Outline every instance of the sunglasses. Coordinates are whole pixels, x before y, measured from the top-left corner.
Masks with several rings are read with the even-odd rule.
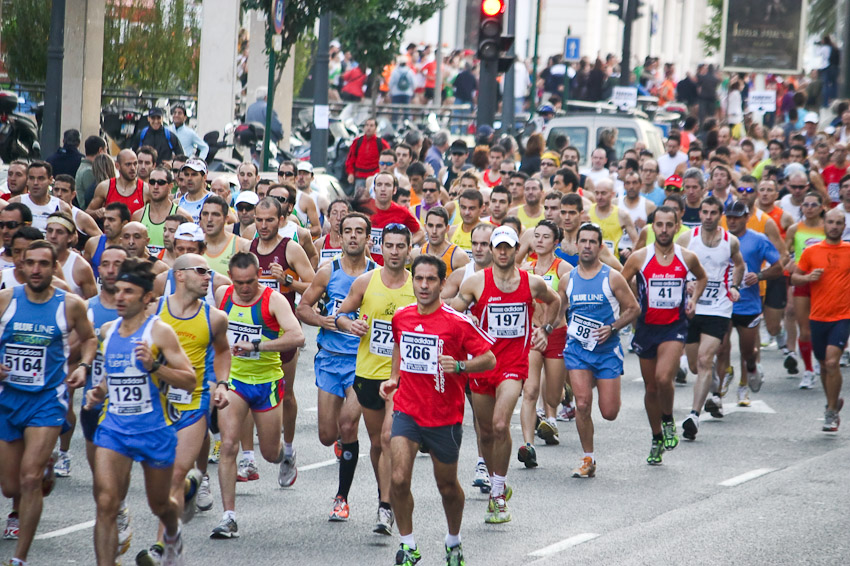
[[[738,187],[738,192],[749,194],[755,192],[755,188],[753,187]]]
[[[679,187],[671,185],[667,185],[666,187],[665,185],[665,191],[680,192],[683,190],[681,187]]]
[[[379,161],[379,165],[382,166],[390,166],[394,165],[395,162],[389,161]]]
[[[391,223],[386,225],[383,229],[384,230],[403,230],[408,231],[408,227],[403,224],[399,223]]]
[[[153,185],[164,186],[170,183],[169,181],[163,179],[153,180],[155,179],[150,179],[148,184]]]
[[[245,212],[249,211],[254,210],[255,206],[245,203],[241,203],[236,206],[236,210],[240,212]]]
[[[0,228],[13,229],[15,229],[27,223],[22,222],[14,221],[6,221],[4,222],[0,221]]]
[[[801,208],[808,208],[818,207],[822,206],[818,203],[813,203],[809,202],[811,203],[805,203],[801,204]]]
[[[177,270],[184,271],[193,271],[200,276],[204,276],[209,274],[213,271],[209,268],[201,266],[196,266],[192,267],[181,268]]]
[[[422,191],[424,193],[434,193],[439,192],[438,189],[434,188],[429,189],[423,188]]]
[[[278,176],[281,177],[294,177],[296,174],[294,172],[286,171],[278,171]]]
[[[297,199],[291,199],[286,197],[278,196],[274,196],[270,197],[273,198],[277,200],[282,204],[295,204],[296,200]]]
[[[791,189],[795,189],[802,190],[806,188],[808,186],[806,185],[794,185],[790,184],[787,186]]]
[[[454,156],[466,156],[468,155],[467,152],[451,152],[451,155]]]

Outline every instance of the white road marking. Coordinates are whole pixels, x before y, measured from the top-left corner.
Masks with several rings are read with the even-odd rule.
[[[529,555],[537,558],[541,558],[553,555],[583,543],[595,539],[601,535],[594,533],[583,533],[558,542],[538,550],[529,553]]]
[[[719,485],[727,487],[733,487],[775,471],[773,468],[760,468],[740,475],[721,482]]]
[[[748,413],[776,414],[776,411],[770,407],[762,400],[753,400],[750,407],[741,407],[736,404],[731,402],[725,403],[723,407],[724,415],[728,415],[736,412]],[[701,421],[713,420],[714,418],[708,412],[703,412],[700,416]]]
[[[318,412],[318,407],[309,407],[304,411],[311,412]]]
[[[337,464],[338,460],[335,458],[332,459],[315,463],[304,466],[298,466],[299,472],[307,471],[321,468]],[[361,458],[368,456],[368,453],[360,453],[359,456]]]
[[[35,536],[35,540],[41,540],[54,538],[62,536],[86,529],[91,528],[95,525],[95,520],[91,520],[53,531],[52,531]]]

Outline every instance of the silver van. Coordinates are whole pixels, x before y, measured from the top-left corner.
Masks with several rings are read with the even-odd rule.
[[[622,156],[625,150],[634,146],[637,141],[642,141],[656,158],[665,152],[663,138],[657,126],[643,118],[627,115],[582,113],[552,118],[547,125],[547,148],[555,148],[558,136],[565,135],[571,144],[579,149],[581,157],[580,167],[590,166],[590,152],[597,147],[600,133],[607,128],[616,128],[618,133],[615,149],[618,156]]]

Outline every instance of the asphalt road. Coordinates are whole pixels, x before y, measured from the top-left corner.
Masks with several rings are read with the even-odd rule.
[[[651,438],[643,407],[643,388],[635,355],[628,355],[622,386],[623,407],[616,421],[604,422],[595,409],[597,477],[581,480],[569,477],[582,456],[574,423],[559,422],[561,444],[550,448],[537,441],[539,468],[528,470],[514,458],[507,478],[515,493],[509,505],[514,521],[494,527],[483,522],[487,497],[470,486],[476,455],[471,413],[467,410],[459,474],[467,496],[462,534],[467,564],[493,565],[586,563],[603,564],[850,564],[850,440],[850,429],[831,436],[820,431],[825,400],[820,385],[808,392],[797,389],[798,379],[788,379],[778,352],[769,349],[762,354],[767,379],[751,408],[732,407],[733,391],[727,397],[727,415],[722,419],[704,419],[696,442],[683,441],[676,450],[665,454],[663,466],[650,467],[645,462]],[[240,539],[219,541],[207,537],[222,515],[215,466],[210,467],[215,504],[212,511],[198,514],[184,530],[188,564],[210,566],[242,564],[263,565],[393,564],[398,539],[371,533],[377,508],[376,485],[368,457],[368,436],[360,426],[361,459],[350,497],[351,521],[331,524],[327,520],[337,483],[337,466],[331,449],[319,444],[316,429],[316,393],[312,371],[313,344],[302,353],[295,387],[300,409],[295,442],[300,473],[292,489],[278,488],[275,465],[260,463],[260,481],[238,484],[237,508]],[[80,430],[72,443],[73,471],[45,501],[43,516],[30,558],[31,565],[93,564],[94,503]],[[418,457],[414,469],[414,531],[426,565],[443,564],[444,517],[427,456]],[[129,496],[134,539],[123,564],[133,564],[135,553],[153,543],[157,526],[145,503],[141,469],[136,466]],[[691,406],[693,375],[688,385],[676,387],[676,418],[680,423]],[[11,541],[0,541],[0,560],[10,557],[15,546]],[[514,450],[521,438],[518,413],[514,418]]]

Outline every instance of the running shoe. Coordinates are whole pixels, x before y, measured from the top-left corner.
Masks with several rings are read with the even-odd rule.
[[[813,389],[815,382],[815,376],[814,372],[810,371],[804,371],[803,376],[799,384],[799,389]]]
[[[687,382],[687,371],[683,368],[680,366],[677,371],[677,374],[675,379],[676,383],[682,384],[686,384]]]
[[[752,372],[747,371],[747,382],[750,390],[756,393],[760,391],[763,381],[763,374],[758,371]]]
[[[572,471],[572,478],[591,478],[595,476],[596,464],[591,457],[587,456],[582,459],[581,465]]]
[[[798,374],[799,370],[799,366],[796,354],[797,353],[789,350],[785,357],[783,364],[785,368],[789,375],[794,375]]]
[[[69,477],[71,474],[71,456],[66,452],[60,450],[58,453],[58,457],[56,462],[54,465],[54,472],[56,477]]]
[[[840,419],[838,411],[832,410],[826,410],[824,417],[824,423],[822,429],[823,432],[838,432],[839,427],[840,423]]]
[[[184,506],[182,519],[184,524],[188,524],[194,516],[196,511],[196,502],[203,476],[196,467],[189,471],[185,480],[184,501]]]
[[[281,487],[291,487],[295,482],[297,478],[296,453],[294,449],[293,452],[290,456],[285,456],[280,465],[278,482]]]
[[[511,515],[506,506],[506,494],[503,494],[496,497],[491,497],[489,501],[493,502],[488,506],[488,512],[485,518],[485,523],[490,524],[499,524],[511,521]]]
[[[59,451],[54,451],[48,460],[43,473],[42,486],[42,491],[43,497],[47,497],[53,490],[55,483],[54,465],[58,459]]]
[[[19,536],[19,518],[17,512],[13,511],[8,515],[4,532],[3,539],[8,540],[17,540]]]
[[[846,350],[842,353],[840,360],[840,367],[846,367],[850,366],[850,351]]]
[[[710,394],[705,403],[704,407],[705,411],[710,413],[712,417],[717,418],[723,418],[724,415],[722,405],[722,401],[719,395],[714,394]]]
[[[689,440],[695,440],[699,427],[699,417],[696,413],[692,413],[682,422],[683,433],[683,437]]]
[[[478,462],[475,469],[474,479],[471,486],[479,488],[482,493],[489,493],[491,489],[489,474],[486,464],[483,462]]]
[[[137,554],[135,561],[137,566],[161,566],[164,552],[164,544],[157,542],[148,549],[144,549]]]
[[[332,510],[329,517],[329,522],[347,522],[350,514],[349,506],[345,498],[340,495],[337,495],[334,500]]]
[[[559,432],[556,424],[544,419],[539,422],[537,428],[537,432],[547,445],[559,445]]]
[[[213,505],[213,500],[211,495],[210,480],[208,475],[204,475],[198,490],[198,494],[196,500],[196,504],[199,511],[207,511],[211,509]]]
[[[678,446],[679,440],[676,429],[676,425],[674,421],[670,421],[668,422],[662,422],[662,427],[663,441],[665,450],[673,450]]]
[[[379,506],[377,513],[376,524],[372,532],[389,536],[392,535],[392,529],[394,522],[394,516],[391,509],[386,509]]]
[[[397,551],[395,563],[398,566],[412,566],[418,563],[421,559],[421,554],[417,547],[412,548],[407,545],[402,543],[398,551]]]
[[[244,458],[238,462],[237,481],[240,482],[254,481],[259,480],[259,475],[258,468],[255,461]]]
[[[734,372],[726,372],[720,386],[719,397],[725,397],[729,389],[731,384],[734,380]]]
[[[337,461],[341,460],[343,452],[341,439],[339,439],[334,442],[334,454],[337,460]]]
[[[650,454],[647,458],[647,463],[651,465],[662,465],[662,455],[665,451],[664,444],[664,440],[657,440],[653,439],[652,442]]]
[[[575,416],[575,408],[574,403],[570,402],[569,403],[561,405],[556,418],[559,421],[563,421],[568,422],[574,420]]]
[[[184,553],[184,549],[183,545],[182,534],[178,531],[176,539],[170,542],[166,541],[164,545],[164,551],[162,559],[161,566],[185,566]]]
[[[118,538],[118,556],[125,554],[130,549],[133,533],[130,527],[130,518],[129,509],[125,504],[119,512],[116,522],[117,522]]]
[[[446,566],[465,566],[465,561],[463,555],[462,549],[462,545],[463,544],[459,543],[455,546],[451,547],[446,546]]]
[[[526,468],[535,468],[538,464],[536,458],[536,451],[533,446],[529,444],[525,444],[518,449],[518,453],[517,457],[520,462],[524,464]]]
[[[509,501],[512,496],[512,488],[506,484],[504,489],[504,493],[505,501]],[[494,500],[492,496],[488,501],[487,513],[492,513],[494,509],[493,502]]]
[[[214,464],[218,464],[220,458],[220,454],[221,440],[214,440],[210,455],[207,462]]]
[[[740,407],[747,407],[752,406],[748,396],[749,391],[748,390],[748,386],[738,386],[738,400],[737,405]]]
[[[224,516],[218,526],[214,528],[210,536],[213,539],[223,539],[238,538],[239,536],[237,523],[235,519]]]

